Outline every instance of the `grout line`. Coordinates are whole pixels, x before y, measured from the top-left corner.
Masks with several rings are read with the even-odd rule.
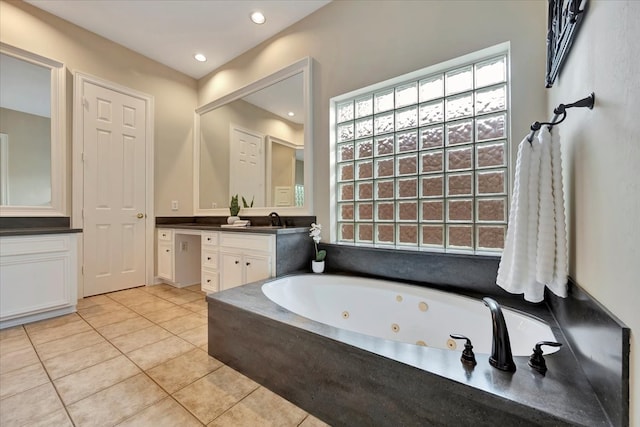
[[[73,427],[76,425],[67,408],[58,390],[53,381],[40,356],[40,355],[36,349],[27,329],[23,327],[28,339],[31,344],[34,351],[47,377],[57,396],[62,407],[67,415],[67,416]],[[45,415],[51,415],[53,412],[50,413]]]

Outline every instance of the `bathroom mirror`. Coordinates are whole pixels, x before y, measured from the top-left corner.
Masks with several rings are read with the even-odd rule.
[[[312,138],[310,89],[311,85],[311,58],[305,58],[273,74],[201,107],[196,110],[194,148],[194,214],[199,215],[229,215],[229,202],[232,195],[238,194],[241,208],[243,196],[250,208],[242,208],[241,215],[265,215],[274,210],[284,214],[311,214],[312,180]]]
[[[63,64],[0,42],[0,215],[5,216],[65,216],[64,128],[65,74]]]

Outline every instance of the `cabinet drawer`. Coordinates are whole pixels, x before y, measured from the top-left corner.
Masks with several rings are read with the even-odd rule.
[[[0,238],[0,254],[3,256],[32,254],[58,252],[65,252],[70,250],[70,237],[67,235],[50,235],[48,236],[34,236],[22,237],[12,236]]]
[[[218,269],[218,252],[210,250],[204,249],[202,250],[201,263],[202,267],[205,268]]]
[[[266,252],[272,252],[272,243],[275,236],[242,233],[221,233],[220,238],[220,247],[259,251]]]
[[[173,230],[167,229],[158,229],[157,232],[157,237],[159,241],[171,241],[173,236]]]
[[[201,237],[203,246],[217,246],[218,244],[219,237],[217,232],[203,232]]]
[[[202,272],[201,289],[202,291],[211,293],[212,292],[219,292],[219,276],[217,272],[213,272],[204,270]]]

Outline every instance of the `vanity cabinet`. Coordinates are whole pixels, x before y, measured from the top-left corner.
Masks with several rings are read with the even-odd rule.
[[[173,229],[157,229],[157,277],[177,287],[185,287],[200,283],[201,278],[200,269],[200,257],[201,251],[200,234],[200,230],[190,230],[178,232]]]
[[[16,325],[74,312],[77,303],[78,271],[78,241],[77,234],[48,234],[44,235],[10,236],[0,238],[0,329]]]
[[[219,252],[218,250],[219,232],[203,232],[201,238],[201,287],[202,291],[210,293],[219,291]]]
[[[174,281],[174,245],[173,230],[169,229],[157,229],[157,276],[162,279],[172,282]]]
[[[248,283],[269,278],[275,276],[275,236],[244,233],[220,233],[220,246],[221,268],[220,290],[228,289]]]

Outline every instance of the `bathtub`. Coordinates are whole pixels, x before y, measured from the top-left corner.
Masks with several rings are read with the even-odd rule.
[[[490,354],[492,345],[492,323],[489,309],[479,300],[431,289],[388,281],[336,275],[300,275],[281,278],[264,284],[261,289],[267,297],[280,306],[296,314],[327,325],[380,338],[412,344],[450,350],[462,350],[464,343],[450,338],[449,334],[461,334],[471,339],[475,353]],[[508,308],[502,308],[510,337],[513,356],[529,356],[534,345],[541,341],[555,341],[554,335],[548,323],[531,316]],[[558,348],[544,347],[545,354],[556,352]]]
[[[489,310],[481,301],[416,286],[349,276],[302,274],[253,283],[207,295],[208,311],[208,354],[333,426],[468,425],[492,427],[496,425],[539,426],[610,426],[593,390],[545,304],[533,305],[510,299],[508,304],[531,312],[532,316],[502,307],[510,333],[513,352],[525,356],[515,357],[516,373],[500,371],[489,365],[492,324]],[[545,376],[533,371],[527,364],[533,345],[540,340],[561,341],[564,345],[560,351],[545,357],[549,369]],[[461,364],[460,357],[463,342],[449,342],[448,333],[466,334],[472,339],[477,362],[473,368]]]

